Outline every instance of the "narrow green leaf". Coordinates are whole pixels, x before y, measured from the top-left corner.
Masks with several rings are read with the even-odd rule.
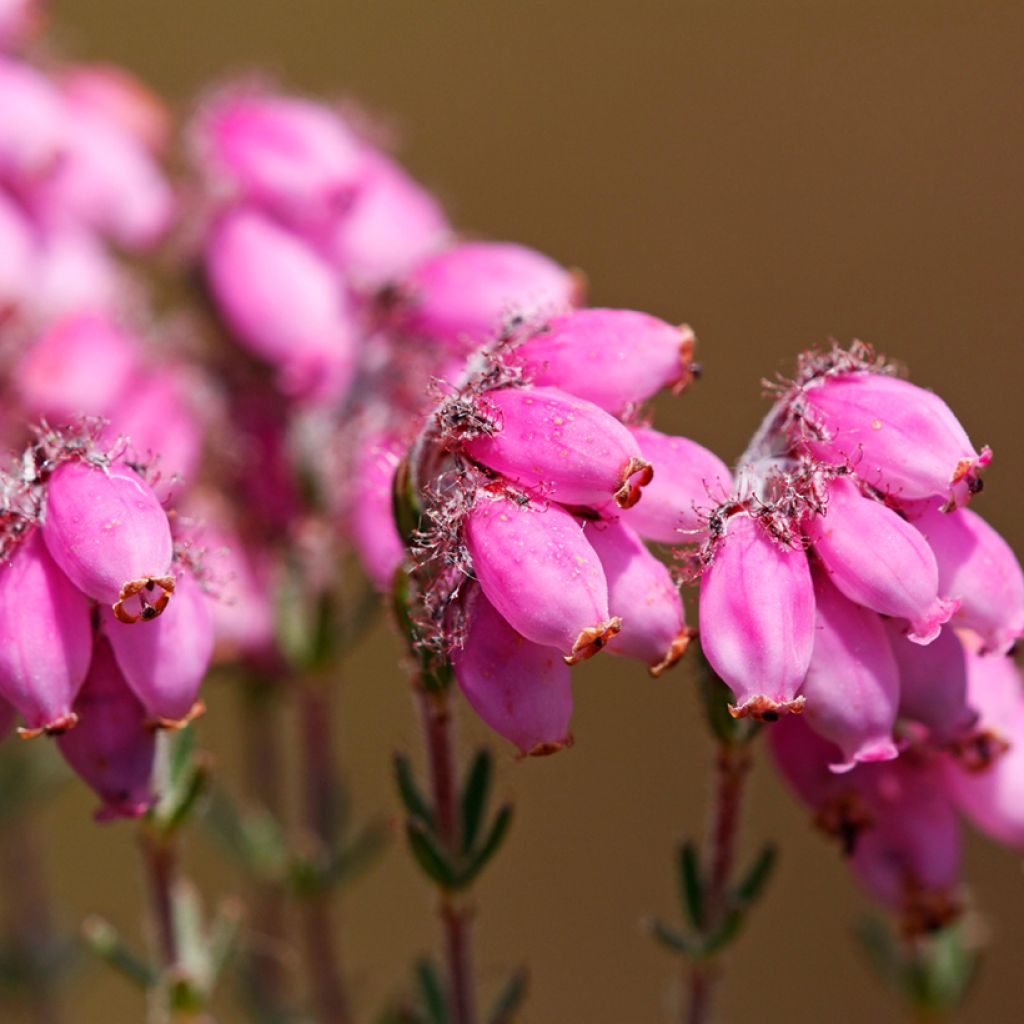
[[[459,880],[454,868],[449,862],[433,834],[417,819],[409,819],[406,824],[406,833],[413,855],[425,873],[439,884],[448,888],[456,888]]]
[[[353,839],[332,853],[328,864],[324,871],[324,881],[328,886],[344,883],[357,876],[374,862],[386,844],[389,837],[389,831],[385,823],[378,821],[367,824]]]
[[[700,951],[702,957],[707,958],[721,951],[733,942],[747,918],[745,911],[735,908],[726,913],[720,925],[704,942]]]
[[[649,922],[649,929],[652,936],[663,946],[672,952],[693,959],[698,959],[701,952],[699,944],[684,934],[658,920],[654,919]]]
[[[697,845],[692,839],[687,839],[678,849],[678,878],[680,899],[684,915],[696,931],[703,932],[705,917],[704,898],[705,894],[702,873]]]
[[[906,994],[910,981],[903,951],[890,929],[879,918],[869,917],[859,922],[855,929],[855,936],[865,953],[871,967],[884,983]]]
[[[393,762],[396,781],[403,804],[409,816],[418,819],[429,827],[434,828],[434,815],[421,791],[416,783],[410,759],[403,752],[395,753]]]
[[[196,740],[196,730],[193,724],[189,724],[171,735],[168,768],[169,781],[172,787],[177,787],[185,784],[188,770],[195,752]]]
[[[165,809],[160,816],[159,828],[165,835],[169,835],[187,824],[196,810],[201,799],[207,793],[212,777],[211,767],[207,760],[198,757],[193,760],[191,770],[184,775],[175,789],[173,803]]]
[[[217,983],[237,950],[243,915],[241,903],[234,899],[225,899],[220,905],[216,916],[210,929],[207,944],[207,959],[205,967],[205,986],[208,996],[212,994]]]
[[[462,796],[462,830],[463,852],[468,854],[474,846],[484,814],[489,793],[493,766],[492,755],[486,747],[477,752],[467,777]]]
[[[511,804],[505,804],[498,811],[486,838],[477,850],[468,854],[468,863],[459,875],[457,881],[457,887],[462,888],[470,884],[477,876],[483,868],[497,852],[506,837],[512,819],[513,809]]]
[[[123,942],[114,926],[105,919],[94,915],[85,919],[81,927],[83,941],[90,950],[138,987],[145,989],[153,988],[158,982],[159,974],[154,968],[130,950]]]
[[[392,510],[399,534],[407,548],[411,545],[420,526],[421,512],[407,458],[403,458],[397,468],[393,479],[392,498]]]
[[[430,1024],[447,1024],[447,1011],[444,987],[436,967],[430,959],[425,957],[417,960],[414,967],[414,972],[418,985],[423,1007],[427,1014],[427,1018]]]
[[[734,890],[734,901],[745,908],[753,905],[761,896],[774,870],[778,855],[777,847],[769,842],[760,852],[747,872]]]
[[[528,982],[528,975],[525,968],[519,968],[508,980],[499,992],[487,1018],[488,1024],[512,1024],[527,994]]]

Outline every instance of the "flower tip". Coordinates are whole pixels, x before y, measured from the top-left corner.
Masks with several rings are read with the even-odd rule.
[[[637,457],[631,457],[624,469],[620,487],[615,493],[615,502],[618,507],[624,509],[632,508],[638,503],[642,495],[642,488],[648,485],[654,477],[654,470],[651,464],[645,460]]]
[[[43,735],[54,737],[65,734],[77,725],[80,717],[74,712],[69,712],[41,726],[32,728],[18,727],[16,731],[21,740],[31,740]]]
[[[841,775],[847,773],[860,764],[876,763],[894,760],[899,757],[899,748],[889,737],[873,744],[867,745],[858,750],[845,762],[828,764],[830,771],[834,774]]]
[[[621,617],[615,616],[596,626],[585,629],[578,636],[569,655],[564,656],[563,660],[568,665],[574,665],[583,660],[587,660],[597,654],[606,646],[609,639],[621,631],[622,625]]]
[[[571,733],[567,733],[565,737],[559,741],[548,741],[539,743],[527,750],[522,751],[520,755],[520,759],[531,757],[546,757],[557,753],[565,749],[571,748],[574,744],[574,738]]]
[[[950,490],[949,500],[942,506],[942,511],[949,513],[967,504],[973,496],[981,492],[984,484],[979,473],[991,463],[993,454],[989,446],[984,446],[976,457],[964,457],[958,461],[949,482]]]
[[[122,586],[117,600],[111,608],[116,618],[124,624],[133,624],[139,621],[151,621],[160,616],[167,606],[175,589],[175,579],[173,575],[146,577],[126,582]],[[138,612],[129,610],[128,603],[134,597],[138,598]],[[154,601],[149,596],[156,593],[158,587],[160,592]]]
[[[670,646],[663,660],[657,664],[649,667],[648,671],[652,678],[658,678],[666,671],[677,663],[686,652],[692,641],[697,635],[697,630],[685,626]]]
[[[149,729],[156,730],[179,731],[206,713],[207,708],[203,699],[197,699],[188,710],[185,715],[180,718],[155,717],[148,720],[146,724]]]
[[[944,624],[948,622],[960,607],[960,601],[955,599],[945,599],[939,598],[925,617],[912,623],[906,637],[912,642],[922,646],[927,646],[937,639]]]
[[[997,732],[986,728],[977,728],[969,730],[961,737],[947,744],[945,748],[962,769],[973,774],[981,774],[990,769],[996,761],[1009,751],[1011,746],[1010,742]]]
[[[126,800],[122,802],[106,803],[95,811],[94,820],[98,823],[105,824],[124,819],[136,819],[147,813],[156,801],[152,797],[142,801],[136,801]]]
[[[789,700],[778,701],[761,693],[750,698],[740,705],[728,705],[729,714],[735,719],[750,717],[759,722],[773,722],[788,714],[799,715],[803,713],[806,702],[806,697],[799,696]]]
[[[679,351],[681,365],[679,375],[676,380],[669,385],[672,394],[678,397],[700,374],[700,366],[694,362],[694,354],[696,342],[696,337],[692,328],[687,324],[681,324],[678,329],[680,334]]]

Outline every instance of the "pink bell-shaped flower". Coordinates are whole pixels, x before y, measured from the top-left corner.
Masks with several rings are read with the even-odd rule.
[[[608,586],[608,599],[610,614],[622,618],[623,626],[607,643],[609,653],[635,658],[647,664],[651,675],[657,677],[677,662],[687,649],[693,634],[686,625],[681,598],[667,567],[648,550],[638,535],[622,524],[598,522],[587,526],[586,536],[601,560]]]
[[[75,588],[50,556],[39,531],[34,529],[16,548],[8,561],[0,564],[0,694],[18,709],[26,725],[22,735],[59,734],[74,726],[77,720],[72,707],[89,667],[93,647],[90,601]]]
[[[681,389],[690,379],[695,336],[688,326],[677,327],[644,313],[621,309],[591,309],[578,310],[552,319],[513,350],[508,360],[523,368],[527,376],[535,385],[556,387],[587,400],[616,415],[648,399],[663,388]]]
[[[1006,541],[983,519],[972,511],[965,509],[950,513],[929,509],[911,520],[928,541],[938,563],[940,592],[960,602],[952,622],[972,629],[982,637],[984,653],[1006,653],[1017,639],[1024,634],[1024,574],[1016,557]]]
[[[402,326],[411,333],[437,342],[459,351],[468,351],[493,338],[513,318],[520,317],[528,320],[568,312],[578,302],[578,282],[570,273],[539,252],[510,243],[476,242],[462,244],[439,252],[420,263],[403,282],[402,289],[406,297]]]
[[[121,463],[102,468],[82,460],[60,463],[48,480],[43,536],[52,558],[80,590],[97,601],[112,605],[114,613],[124,623],[155,619],[165,609],[176,584],[171,572],[172,540],[167,516],[151,488],[136,472]]]
[[[844,597],[823,572],[814,573],[815,619],[814,647],[807,674],[800,691],[806,700],[805,719],[813,730],[838,745],[844,759],[829,765],[834,772],[845,772],[862,763],[893,760],[899,753],[892,736],[899,700],[899,675],[896,661],[889,647],[883,625],[878,615]]]
[[[463,448],[470,457],[500,473],[521,486],[536,489],[557,502],[578,505],[603,504],[613,498],[620,508],[635,506],[653,475],[652,465],[643,459],[637,441],[619,421],[597,406],[554,388],[504,388],[488,392],[479,402],[485,417],[497,424],[496,428],[464,442]]]
[[[97,813],[97,819],[103,821],[142,816],[154,802],[151,783],[156,744],[154,733],[146,725],[146,712],[125,681],[108,642],[102,635],[97,636],[92,664],[75,706],[80,722],[79,727],[57,739],[60,751],[70,766],[101,798],[103,805]]]
[[[208,599],[196,581],[187,572],[177,575],[173,602],[157,620],[142,628],[122,623],[108,610],[104,615],[104,628],[124,677],[145,708],[150,724],[175,729],[203,710],[197,703],[198,690],[209,667],[214,645],[214,627]]]
[[[714,453],[685,437],[667,435],[646,427],[629,427],[630,431],[638,442],[642,456],[655,468],[654,477],[643,491],[643,500],[634,507],[617,512],[619,519],[647,540],[673,544],[683,544],[701,539],[706,532],[708,512],[726,499],[732,490],[732,477],[727,467]]]
[[[933,393],[902,380],[881,374],[859,372],[822,377],[800,392],[804,410],[820,440],[812,440],[809,445],[816,454],[833,463],[849,462],[862,480],[900,502],[935,497],[955,507],[965,504],[973,491],[980,488],[979,472],[990,460],[991,454],[987,448],[977,453],[964,430],[945,402]]]
[[[532,643],[515,631],[501,616],[483,594],[478,592],[471,606],[469,625],[463,647],[453,652],[452,662],[459,687],[477,714],[493,729],[518,747],[523,755],[551,754],[571,744],[569,725],[573,704],[570,671],[557,649]]]
[[[827,506],[824,515],[812,514],[805,520],[805,533],[836,587],[851,600],[879,613],[910,620],[910,639],[923,644],[931,642],[956,610],[956,602],[940,598],[938,570],[934,555],[919,533],[895,512],[878,501],[865,497],[853,483],[837,477],[828,486]]]
[[[92,232],[80,226],[63,224],[46,228],[39,239],[39,250],[34,265],[33,285],[25,299],[26,312],[34,323],[49,324],[62,317],[87,310],[110,311],[123,306],[130,291],[125,274],[115,263],[111,253]]]
[[[560,650],[569,664],[588,658],[606,646],[609,639],[621,629],[621,621],[609,614],[607,584],[601,562],[576,519],[561,507],[530,496],[514,497],[481,493],[464,521],[465,535],[475,574],[485,595],[512,628],[533,643]]]
[[[735,694],[736,706],[730,709],[736,717],[748,715],[771,720],[786,712],[799,712],[806,701],[797,694],[809,667],[814,641],[814,590],[806,555],[800,547],[788,547],[773,539],[762,525],[743,511],[727,519],[724,535],[717,540],[712,560],[701,578],[699,617],[702,649],[714,670]]]
[[[42,73],[22,62],[0,55],[0,176],[22,183],[35,182],[52,171],[63,149],[69,127],[67,111],[58,90]]]

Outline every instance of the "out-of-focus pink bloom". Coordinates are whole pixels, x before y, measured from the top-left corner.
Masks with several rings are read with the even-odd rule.
[[[61,753],[72,768],[101,798],[103,805],[96,815],[99,821],[138,817],[147,811],[155,799],[151,789],[151,780],[156,744],[153,731],[147,727],[145,709],[132,692],[119,669],[108,641],[100,633],[96,640],[92,664],[75,706],[80,722],[77,728],[57,739]]]
[[[34,33],[42,19],[41,0],[0,0],[0,51],[7,51],[12,49]]]
[[[174,728],[189,717],[194,708],[201,683],[209,667],[214,645],[214,628],[208,598],[188,572],[177,575],[173,601],[157,620],[141,628],[118,621],[110,610],[104,613],[104,628],[124,677],[145,708],[151,723]]]
[[[479,402],[484,416],[495,424],[495,428],[463,443],[465,451],[473,458],[524,487],[535,488],[558,502],[579,505],[601,505],[613,497],[618,507],[629,508],[640,500],[642,489],[652,478],[652,466],[642,458],[638,442],[618,420],[592,403],[571,396],[555,388],[505,388],[488,392]]]
[[[0,325],[19,308],[29,288],[36,262],[35,246],[30,226],[22,213],[12,201],[0,189]]]
[[[559,506],[528,496],[517,498],[481,493],[465,519],[465,533],[474,571],[487,598],[515,630],[534,643],[559,649],[571,664],[597,653],[621,627],[621,622],[609,614],[607,582],[599,559],[575,518]]]
[[[168,228],[175,213],[175,198],[158,165],[140,142],[113,123],[88,110],[79,109],[71,112],[64,137],[65,153],[36,191],[34,202],[41,220],[53,224],[83,224],[92,227],[132,250],[149,248],[159,240]]]
[[[820,377],[800,393],[804,411],[813,432],[822,438],[809,441],[811,450],[831,462],[850,462],[862,480],[900,501],[937,497],[954,505],[963,505],[980,485],[979,470],[989,463],[991,454],[987,448],[978,453],[949,407],[936,395],[900,379],[876,373],[856,372]]]
[[[788,547],[774,540],[763,526],[744,511],[728,518],[724,535],[717,540],[712,560],[702,576],[700,594],[700,631],[703,650],[715,672],[731,687],[736,699],[733,715],[773,719],[783,713],[803,710],[804,699],[797,695],[810,663],[814,639],[814,590],[806,556],[800,547]]]
[[[931,644],[924,646],[911,642],[892,619],[886,622],[890,643],[899,669],[900,689],[900,717],[919,723],[927,728],[932,741],[940,745],[955,742],[967,737],[977,721],[977,713],[968,705],[966,654],[954,631],[947,626]]]
[[[366,173],[352,204],[331,228],[329,248],[334,264],[355,289],[362,291],[374,291],[394,282],[420,262],[449,242],[452,233],[442,209],[436,199],[395,163],[378,154],[366,156]]]
[[[957,603],[940,598],[938,569],[934,555],[919,533],[900,516],[880,502],[866,497],[848,480],[838,478],[829,483],[827,505],[823,515],[813,514],[806,519],[805,531],[836,587],[851,600],[879,613],[910,620],[910,639],[923,644],[931,642],[956,610]]]
[[[404,305],[401,325],[411,333],[461,351],[467,351],[493,338],[512,318],[519,317],[529,320],[568,312],[579,300],[579,284],[572,274],[539,252],[511,243],[477,242],[455,246],[428,258],[418,265],[403,281]]]
[[[16,60],[0,56],[0,178],[13,179],[20,184],[33,182],[52,171],[63,149],[69,127],[66,109],[57,88],[39,71]]]
[[[468,630],[463,647],[453,652],[452,663],[459,686],[474,710],[491,728],[517,746],[524,755],[552,754],[570,744],[569,723],[573,707],[570,671],[556,649],[531,643],[506,622],[482,593],[478,592],[472,605]]]
[[[264,94],[239,92],[215,98],[200,124],[200,143],[212,165],[211,172],[222,175],[240,198],[271,208],[280,215],[301,220],[318,219],[346,208],[364,172],[364,149],[340,117],[322,105],[297,98]]]
[[[395,572],[405,557],[405,549],[396,527],[392,510],[392,490],[394,477],[404,447],[393,437],[372,435],[363,440],[354,470],[355,478],[348,518],[349,531],[363,566],[372,583],[381,591],[387,591],[392,585]]]
[[[899,678],[897,664],[888,644],[884,628],[878,615],[844,597],[829,580],[823,571],[814,575],[815,619],[815,640],[809,668],[800,691],[807,701],[805,711],[806,721],[816,732],[835,743],[842,750],[843,760],[829,765],[834,772],[846,772],[857,764],[893,760],[899,753],[892,736],[899,700]]]
[[[107,314],[87,312],[68,316],[53,324],[26,352],[13,369],[13,380],[23,405],[32,414],[47,417],[53,424],[65,424],[80,416],[110,415],[118,399],[139,367],[141,360],[140,343],[120,327]]]
[[[940,592],[960,602],[952,622],[972,629],[982,637],[984,653],[1006,653],[1017,639],[1024,634],[1024,579],[1019,562],[1006,541],[978,515],[966,508],[949,514],[931,508],[912,520],[928,541],[938,564]]]
[[[237,209],[225,215],[213,230],[206,252],[206,273],[216,302],[240,342],[277,369],[283,391],[298,397],[333,397],[345,393],[355,368],[355,323],[342,286],[328,265],[298,237],[252,209]]]
[[[122,305],[129,288],[127,278],[111,257],[110,253],[92,232],[77,226],[67,225],[56,227],[49,225],[41,230],[32,286],[25,298],[26,315],[35,323],[46,324],[66,315],[86,310],[112,311]]]
[[[642,456],[655,468],[654,478],[643,490],[643,500],[633,507],[616,512],[622,521],[647,540],[679,544],[695,541],[706,533],[708,511],[723,501],[732,490],[732,479],[728,468],[714,453],[685,437],[666,435],[649,428],[631,426],[630,431],[638,442]]]
[[[969,704],[980,714],[980,726],[997,740],[1008,744],[1008,748],[978,770],[972,770],[959,760],[949,759],[945,767],[946,788],[960,809],[976,827],[999,841],[1018,848],[1024,848],[1024,695],[1020,673],[1012,658],[1000,656],[982,656],[969,650],[967,654]]]
[[[87,110],[114,124],[153,153],[160,153],[165,149],[171,135],[171,120],[166,107],[158,97],[124,68],[108,64],[78,65],[63,75],[61,84],[63,93],[73,110]]]
[[[92,650],[91,608],[88,599],[75,588],[51,558],[38,530],[34,530],[22,541],[8,561],[0,565],[0,694],[18,709],[25,722],[27,735],[43,733],[58,734],[76,725],[72,708],[89,666]]]
[[[629,407],[643,402],[664,388],[681,388],[689,381],[695,340],[693,332],[688,326],[677,327],[644,313],[619,309],[582,309],[553,319],[514,349],[508,359],[524,368],[528,377],[534,384],[555,386],[594,403],[614,414],[621,414]]]
[[[622,630],[608,640],[608,652],[635,658],[647,664],[651,675],[657,677],[679,660],[686,651],[692,635],[686,625],[680,594],[667,568],[646,547],[640,537],[626,526],[614,523],[594,523],[585,530],[587,538],[599,556],[607,580],[609,612],[623,621]]]
[[[153,619],[162,612],[175,588],[171,571],[172,541],[167,516],[149,485],[134,471],[121,463],[102,468],[80,460],[59,464],[48,480],[43,536],[52,558],[79,589],[94,599],[111,605],[122,622]]]

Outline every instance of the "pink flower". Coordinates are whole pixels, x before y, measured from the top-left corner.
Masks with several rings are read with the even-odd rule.
[[[405,557],[405,548],[394,522],[392,511],[392,494],[394,475],[405,448],[396,439],[374,434],[363,440],[355,466],[355,480],[348,517],[348,527],[364,568],[372,583],[381,591],[386,591],[392,586],[395,572]]]
[[[41,0],[0,0],[0,51],[8,51],[20,44],[33,34],[42,19]]]
[[[45,225],[38,240],[38,250],[34,264],[33,286],[25,296],[26,315],[35,323],[48,324],[61,317],[86,310],[111,311],[125,305],[132,292],[124,274],[114,262],[113,257],[92,232],[76,225]]]
[[[29,223],[18,207],[0,189],[0,325],[20,307],[29,289],[36,257],[34,241]]]
[[[516,631],[535,644],[559,649],[569,665],[596,654],[621,627],[621,622],[609,614],[607,584],[601,562],[574,517],[559,506],[530,496],[515,497],[481,492],[465,520],[466,542],[480,587],[496,610]]]
[[[940,598],[938,569],[934,555],[919,533],[899,515],[880,502],[864,496],[850,480],[836,478],[828,485],[827,504],[822,514],[811,514],[805,522],[805,532],[836,587],[851,600],[879,613],[909,620],[909,637],[917,643],[930,643],[956,610],[956,602]]]
[[[43,74],[28,65],[0,55],[0,178],[9,178],[20,184],[35,182],[52,171],[63,149],[69,127],[66,109],[58,90]]]
[[[690,380],[695,338],[689,326],[676,327],[645,313],[618,309],[582,309],[552,319],[516,347],[509,356],[510,361],[524,368],[527,376],[534,384],[558,387],[618,415],[629,407],[645,401],[663,388],[681,389]]]
[[[80,722],[79,727],[57,739],[59,747],[67,763],[101,798],[103,805],[96,815],[99,821],[139,817],[154,803],[151,782],[156,743],[153,731],[147,727],[145,710],[128,686],[115,660],[108,641],[101,634],[97,638],[91,666],[75,706]]]
[[[531,643],[505,621],[483,594],[478,592],[472,604],[470,624],[463,647],[453,652],[452,663],[459,686],[474,710],[493,729],[518,747],[524,755],[551,754],[571,744],[569,721],[573,707],[570,672],[556,648]]]
[[[110,605],[122,622],[147,621],[157,617],[167,605],[175,585],[171,569],[172,541],[167,516],[149,485],[135,471],[119,463],[106,468],[81,461],[69,461],[58,465],[48,480],[43,536],[51,556],[73,583],[89,597]]]
[[[702,648],[710,664],[736,695],[733,715],[773,719],[786,712],[799,712],[806,701],[797,695],[809,667],[814,641],[814,591],[805,552],[798,546],[791,547],[774,540],[763,525],[746,512],[738,512],[726,521],[723,535],[715,541],[712,558],[700,581],[700,631]]]
[[[464,450],[472,458],[497,471],[521,486],[537,489],[558,502],[577,505],[600,505],[613,498],[619,507],[629,508],[641,499],[642,489],[652,478],[652,466],[642,458],[638,442],[620,422],[594,404],[570,396],[555,388],[505,388],[488,392],[480,401],[481,415],[495,426],[464,443]]]
[[[547,257],[533,250],[509,243],[479,243],[460,244],[427,258],[406,277],[402,285],[406,304],[400,325],[409,332],[462,352],[470,350],[491,339],[513,318],[533,319],[567,312],[578,302],[578,281],[568,272]]]
[[[17,547],[8,561],[0,565],[0,694],[18,709],[26,724],[25,735],[60,734],[75,725],[77,719],[71,708],[86,676],[92,654],[91,604],[86,597],[74,587],[49,555],[39,530],[33,530]]]

